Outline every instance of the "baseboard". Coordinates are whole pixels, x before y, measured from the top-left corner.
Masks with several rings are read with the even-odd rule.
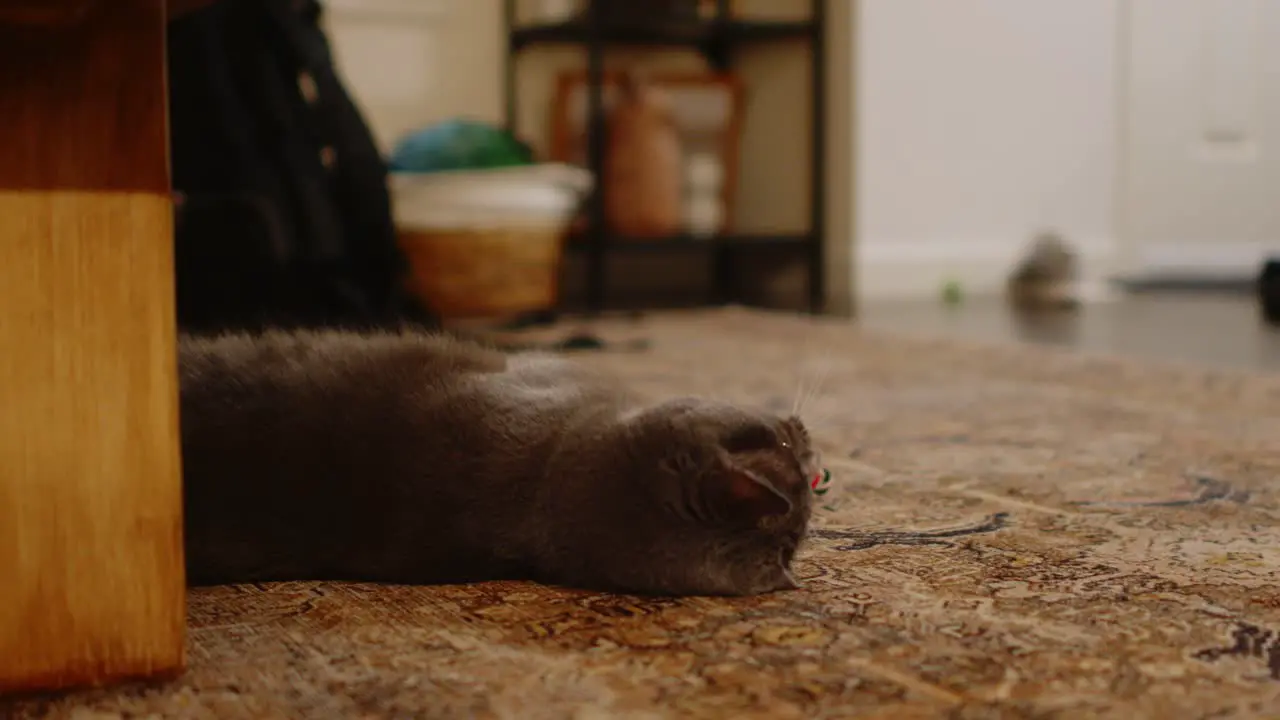
[[[1184,283],[1189,284],[1201,283],[1211,285],[1252,282],[1257,275],[1262,264],[1270,256],[1280,255],[1280,244],[1250,243],[1223,243],[1201,242],[1189,243],[1148,245],[1137,249],[1134,254],[1135,260],[1130,271],[1122,274],[1121,281],[1132,284]]]
[[[860,302],[870,300],[906,300],[937,299],[948,282],[957,282],[964,294],[976,296],[1002,294],[1007,277],[1026,251],[1030,239],[1000,242],[957,239],[952,241],[902,242],[872,238],[857,244],[854,289]],[[1081,295],[1086,302],[1102,301],[1114,297],[1108,280],[1115,268],[1115,246],[1109,237],[1071,241],[1081,260]]]

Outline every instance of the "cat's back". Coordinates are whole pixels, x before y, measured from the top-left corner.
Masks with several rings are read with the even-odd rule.
[[[458,389],[473,385],[467,377],[503,372],[507,359],[502,353],[441,335],[406,333],[358,333],[338,331],[275,331],[258,334],[233,334],[214,337],[184,337],[179,345],[181,426],[186,463],[193,473],[202,471],[227,473],[236,462],[253,469],[276,465],[296,468],[311,464],[350,465],[371,462],[421,435],[447,431],[456,412]]]
[[[303,382],[316,385],[364,374],[395,381],[409,377],[435,377],[472,372],[499,372],[506,368],[506,358],[502,353],[444,335],[409,333],[362,333],[322,331],[269,331],[258,334],[239,333],[214,336],[185,336],[180,339],[179,354],[180,376],[183,391],[196,391],[225,383],[235,386],[253,385],[260,390],[271,386],[294,387]]]

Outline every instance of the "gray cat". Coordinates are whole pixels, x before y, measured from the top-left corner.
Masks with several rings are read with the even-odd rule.
[[[807,529],[811,507],[810,480],[819,469],[802,421],[702,399],[684,398],[647,406],[636,402],[616,382],[556,356],[503,353],[442,336],[405,333],[360,334],[322,331],[183,339],[180,351],[187,571],[191,584],[313,579],[414,583],[447,583],[516,578],[594,589],[664,595],[749,595],[796,587],[789,567]]]

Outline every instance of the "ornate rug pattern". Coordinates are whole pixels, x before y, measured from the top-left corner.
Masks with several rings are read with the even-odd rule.
[[[592,718],[1280,717],[1280,379],[1078,356],[1025,346],[979,346],[877,334],[832,321],[736,310],[661,315],[637,324],[609,321],[595,325],[608,338],[648,337],[649,352],[582,354],[582,361],[610,367],[654,397],[698,393],[789,408],[802,379],[813,391],[803,410],[835,476],[798,567],[803,590],[750,599],[641,599],[509,583],[427,588],[318,584],[231,587],[198,591],[190,596],[189,672],[169,685],[100,690],[0,707],[14,717]]]

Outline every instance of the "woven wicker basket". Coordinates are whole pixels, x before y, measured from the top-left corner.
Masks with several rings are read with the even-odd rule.
[[[522,227],[466,229],[400,229],[399,242],[410,264],[410,290],[434,312],[446,319],[497,318],[553,308],[557,304],[564,238],[564,227],[530,225]]]
[[[391,182],[399,243],[410,264],[410,290],[444,320],[497,319],[556,308],[565,236],[572,216],[592,183],[588,170],[549,163],[537,166],[421,174],[393,174]]]

